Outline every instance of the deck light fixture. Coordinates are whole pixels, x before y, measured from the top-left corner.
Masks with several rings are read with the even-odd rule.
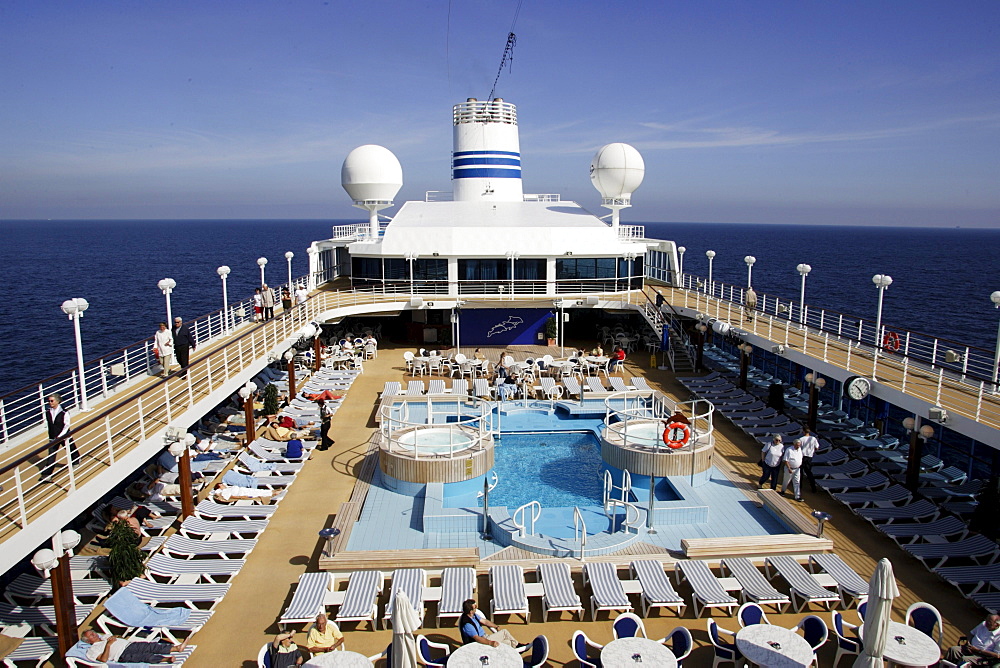
[[[738,345],[737,347],[740,353],[740,368],[739,385],[740,389],[746,390],[748,377],[749,363],[754,349],[752,345],[748,343]]]
[[[231,271],[229,266],[224,265],[217,268],[217,273],[220,277],[222,281],[223,299],[223,329],[224,333],[228,333],[230,330],[230,321],[228,305],[227,278]]]
[[[35,553],[31,561],[42,577],[51,579],[53,604],[56,620],[57,640],[60,652],[64,654],[79,640],[70,568],[70,559],[73,554],[73,549],[81,542],[80,534],[72,530],[66,530],[54,535],[52,539],[52,549],[42,548]]]
[[[292,277],[292,260],[295,254],[291,251],[287,251],[284,255],[287,261],[288,271],[288,287],[290,293],[293,290]]]
[[[812,269],[809,264],[801,263],[797,265],[796,269],[800,274],[801,278],[800,299],[799,322],[804,325],[805,321],[805,298],[806,278]]]
[[[244,408],[246,428],[246,443],[249,444],[256,438],[255,431],[253,401],[257,386],[253,381],[250,381],[238,391],[239,396],[244,399]]]
[[[163,278],[156,284],[165,296],[166,302],[166,312],[167,316],[166,320],[168,327],[172,326],[173,321],[171,307],[171,300],[170,296],[173,290],[177,285],[175,280],[171,278]]]
[[[815,373],[807,373],[805,376],[805,381],[809,386],[809,398],[807,424],[811,431],[815,431],[817,418],[819,397],[820,391],[826,385],[826,380]]]
[[[63,302],[61,306],[62,310],[74,324],[74,329],[78,371],[79,404],[80,410],[85,411],[89,410],[87,399],[86,382],[80,325],[80,319],[89,307],[88,300],[81,298],[72,298]]]
[[[873,276],[872,280],[878,291],[878,302],[876,323],[874,335],[875,335],[874,353],[877,358],[881,348],[883,337],[881,326],[883,298],[884,291],[891,285],[892,279],[889,275],[877,274]]]
[[[262,287],[266,284],[265,279],[265,266],[267,265],[268,261],[266,257],[260,257],[256,261],[260,269],[260,283]]]
[[[683,246],[679,246],[677,250],[679,257],[679,265],[677,274],[679,283],[681,288],[684,286],[683,281],[683,277],[684,273],[683,268],[683,262],[684,254],[687,249]]]
[[[934,437],[935,432],[933,426],[929,424],[921,425],[919,415],[902,419],[902,425],[906,430],[909,437],[909,449],[907,459],[907,465],[905,481],[905,487],[914,492],[919,488],[919,477],[921,466],[922,450],[927,441]]]
[[[295,352],[293,348],[289,348],[285,353],[283,357],[287,363],[288,379],[289,397],[295,397],[297,394],[294,359],[295,357]]]
[[[705,253],[708,260],[708,271],[707,288],[711,294],[714,294],[714,286],[712,278],[713,274],[713,260],[717,253],[713,250],[709,250]]]
[[[752,268],[756,261],[757,261],[755,257],[751,255],[746,255],[743,261],[747,264],[748,270],[748,277],[747,284],[748,288],[752,288]]]
[[[998,331],[996,348],[993,367],[993,376],[994,394],[998,389],[997,385],[998,381],[998,370],[1000,370],[1000,327],[998,327]],[[996,309],[1000,309],[1000,291],[995,291],[989,296]]]

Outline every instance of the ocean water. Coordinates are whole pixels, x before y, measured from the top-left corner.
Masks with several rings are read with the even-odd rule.
[[[4,221],[0,253],[0,283],[5,291],[0,303],[0,396],[76,365],[72,324],[58,307],[70,297],[85,297],[91,305],[81,322],[85,359],[93,359],[152,335],[165,315],[165,299],[155,284],[166,276],[178,281],[171,298],[173,312],[189,319],[222,308],[221,281],[214,270],[223,263],[233,268],[228,280],[230,302],[249,297],[259,280],[258,256],[269,258],[265,276],[272,285],[287,281],[286,250],[294,251],[293,277],[307,272],[306,248],[314,239],[329,238],[331,226],[355,221],[204,221]],[[990,303],[989,294],[1000,289],[1000,266],[995,258],[1000,247],[1000,230],[726,224],[646,223],[647,236],[674,240],[688,249],[684,259],[685,273],[707,275],[706,249],[716,250],[712,277],[740,285],[746,282],[745,254],[757,257],[752,280],[756,291],[797,299],[800,280],[794,266],[803,261],[814,267],[807,281],[807,303],[868,318],[875,317],[877,294],[870,277],[876,273],[888,273],[895,281],[885,294],[883,319],[887,325],[931,334],[993,350],[1000,314]]]

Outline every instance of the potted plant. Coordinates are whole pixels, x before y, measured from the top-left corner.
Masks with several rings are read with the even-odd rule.
[[[142,539],[139,535],[127,521],[113,521],[107,543],[110,550],[108,558],[112,581],[120,585],[143,574],[144,568],[144,556],[139,547]]]
[[[278,414],[278,388],[273,384],[268,384],[264,391],[263,400],[263,414],[269,416]]]
[[[556,319],[553,317],[549,317],[545,324],[545,331],[547,339],[547,345],[551,347],[556,345],[558,334],[558,325]]]

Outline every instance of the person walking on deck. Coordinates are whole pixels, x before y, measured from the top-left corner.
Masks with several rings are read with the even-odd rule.
[[[801,445],[802,455],[802,470],[811,487],[812,493],[817,493],[818,490],[815,478],[812,471],[812,461],[819,446],[819,442],[816,436],[812,434],[808,427],[803,427],[804,435],[798,439]]]
[[[783,496],[788,490],[791,487],[795,501],[802,501],[801,492],[801,470],[803,458],[800,439],[796,439],[789,447],[785,449],[782,459],[785,469],[785,473],[783,485]]]
[[[70,419],[68,414],[61,406],[61,395],[57,394],[47,396],[47,407],[45,411],[45,416],[48,433],[48,437],[50,441],[46,458],[42,468],[40,480],[44,482],[51,482],[57,457],[65,444],[68,448],[73,465],[78,467],[80,463],[80,456],[74,440],[68,435],[70,430]]]
[[[274,316],[275,297],[273,291],[265,283],[261,289],[261,297],[263,312],[263,321],[271,320]]]
[[[770,443],[764,446],[761,451],[761,465],[763,472],[758,484],[763,489],[766,485],[767,481],[770,480],[772,490],[776,488],[778,483],[778,474],[784,452],[784,444],[780,435],[775,435]]]
[[[748,287],[744,296],[744,308],[746,319],[751,322],[754,318],[754,312],[757,306],[757,296],[752,287]]]
[[[178,363],[181,369],[181,377],[186,376],[188,368],[190,364],[190,353],[196,349],[197,341],[189,326],[184,324],[181,317],[175,317],[173,329],[171,331],[173,338],[175,352]]]
[[[168,377],[172,358],[174,353],[174,342],[172,334],[166,322],[160,322],[159,328],[154,337],[154,351],[158,359],[161,366],[161,377]]]

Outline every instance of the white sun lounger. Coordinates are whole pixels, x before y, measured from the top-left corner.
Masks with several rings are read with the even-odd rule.
[[[261,464],[270,464],[269,472],[282,474],[299,472],[305,464],[304,462],[281,462],[265,461],[255,457],[247,452],[241,452],[237,458],[237,463],[240,468],[248,472],[254,472],[255,469],[259,469]]]
[[[524,616],[525,622],[529,624],[530,612],[528,599],[525,592],[523,570],[520,566],[508,564],[492,566],[489,572],[490,581],[493,591],[493,597],[491,601],[491,617],[500,614],[511,615],[516,614]]]
[[[384,630],[391,625],[391,616],[395,598],[398,591],[404,591],[419,619],[422,627],[425,613],[424,595],[427,584],[427,575],[425,569],[415,568],[407,568],[403,569],[396,569],[393,573],[389,599],[385,607],[382,623]]]
[[[210,536],[210,540],[224,540],[230,538],[244,538],[248,535],[257,536],[266,528],[269,520],[253,520],[213,521],[193,516],[185,519],[179,529],[179,533],[186,537],[192,537],[188,534],[199,536]]]
[[[189,557],[200,556],[213,556],[225,559],[237,554],[242,555],[249,554],[257,544],[257,539],[222,540],[218,541],[194,540],[175,534],[163,545],[163,553]]]
[[[221,519],[257,519],[266,518],[273,514],[278,506],[257,504],[247,505],[238,505],[222,504],[206,499],[198,504],[195,508],[196,516]]]
[[[902,506],[892,506],[884,508],[864,508],[856,509],[855,513],[875,524],[883,523],[892,524],[898,520],[905,523],[916,522],[932,522],[940,516],[941,509],[926,499],[921,499],[912,503]]]
[[[151,605],[157,605],[163,603],[181,603],[192,609],[198,609],[197,603],[211,603],[210,609],[214,608],[222,599],[230,587],[230,583],[212,584],[166,584],[139,578],[130,581],[126,588],[130,590],[139,600]]]
[[[832,495],[835,499],[848,506],[868,507],[870,506],[885,507],[909,502],[912,498],[912,494],[904,487],[900,485],[891,485],[879,491],[860,491],[837,493]]]
[[[382,393],[382,397],[391,397],[396,396],[402,393],[401,383],[397,381],[386,381]]]
[[[634,376],[629,380],[629,385],[634,388],[637,392],[646,393],[653,393],[654,389],[650,387],[647,380],[641,376]]]
[[[47,660],[58,650],[58,638],[54,637],[27,637],[23,639],[20,645],[6,656],[1,662],[8,668],[14,668],[18,662],[34,662],[34,665],[39,667],[45,665]]]
[[[144,615],[141,621],[134,617],[138,608],[143,607],[152,611],[152,607],[139,601],[132,592],[124,588],[119,590],[104,602],[105,612],[97,618],[95,623],[104,632],[126,637],[134,636],[148,628],[144,623],[149,615]],[[165,626],[157,626],[152,628],[159,631],[172,643],[180,644],[173,631],[185,631],[193,633],[201,629],[215,611],[205,610],[191,610],[185,621]],[[124,631],[132,630],[128,636],[123,636],[123,633],[114,633],[114,627],[120,628]]]
[[[14,597],[29,600],[33,605],[44,599],[51,599],[53,595],[52,586],[52,581],[30,573],[22,573],[8,584],[4,592],[4,598],[13,605],[17,605]],[[92,578],[74,580],[72,584],[73,601],[77,604],[82,604],[82,599],[91,598],[98,599],[102,598],[111,592],[111,586],[104,580]]]
[[[609,376],[608,379],[613,392],[624,392],[632,390],[633,388],[628,387],[625,383],[623,378],[616,376]]]
[[[1000,553],[997,543],[979,534],[975,534],[962,540],[943,543],[928,543],[901,545],[903,549],[921,561],[931,570],[944,566],[951,557],[970,559],[982,565],[996,561]]]
[[[463,613],[462,606],[466,600],[472,598],[475,587],[475,570],[470,567],[449,567],[442,570],[441,583],[441,599],[438,604],[438,610],[437,615],[439,619],[450,618],[459,618]]]
[[[464,379],[457,379],[452,381],[451,392],[454,395],[468,395],[469,390],[468,381]]]
[[[611,611],[618,610],[626,612],[631,612],[633,608],[618,577],[616,565],[606,562],[591,562],[584,564],[584,575],[585,585],[589,582],[592,591],[591,604],[591,619],[596,620],[596,611]]]
[[[309,458],[309,452],[304,450],[301,458],[286,458],[285,456],[266,450],[262,443],[261,439],[257,440],[248,446],[248,450],[252,455],[265,462],[274,463],[300,463]]]
[[[831,493],[843,493],[852,490],[860,490],[877,491],[890,485],[891,480],[881,473],[877,472],[855,478],[833,478],[817,480],[817,485]]]
[[[582,390],[579,382],[576,378],[569,376],[562,378],[562,383],[568,396],[575,396],[580,399]]]
[[[446,393],[446,385],[444,380],[440,379],[433,379],[428,381],[427,395],[441,395]]]
[[[168,579],[172,582],[195,583],[205,580],[211,583],[217,583],[218,578],[225,578],[227,581],[240,572],[245,563],[245,559],[177,559],[165,554],[154,554],[145,565],[148,574]]]
[[[810,564],[817,566],[827,573],[835,581],[843,603],[846,608],[851,598],[860,600],[868,596],[869,583],[865,580],[836,554],[828,553],[817,553],[810,556]]]
[[[377,598],[383,587],[384,577],[382,571],[355,571],[350,576],[347,590],[344,595],[344,600],[339,608],[336,619],[338,623],[349,621],[370,621],[374,631],[377,612]]]
[[[981,566],[938,567],[933,570],[936,574],[957,588],[965,592],[973,593],[989,586],[991,582],[1000,582],[1000,563]],[[972,585],[971,589],[966,585]]]
[[[791,557],[782,555],[765,558],[765,567],[769,576],[773,577],[772,570],[781,575],[789,585],[793,604],[797,612],[801,612],[804,607],[810,603],[822,603],[828,610],[832,604],[842,601],[840,595],[825,588],[797,561]],[[799,602],[796,606],[796,598]]]
[[[818,478],[835,478],[861,476],[869,473],[870,469],[865,463],[855,459],[838,464],[834,464],[814,466],[813,469],[814,476]]]
[[[412,380],[407,383],[406,396],[422,396],[425,392],[425,383],[421,380]]]
[[[543,396],[548,397],[555,386],[556,388],[556,383],[554,378],[547,376],[543,376],[539,378],[539,382],[541,390]]]
[[[692,600],[696,617],[700,618],[706,608],[725,608],[730,615],[739,605],[738,601],[729,594],[714,574],[706,561],[698,560],[680,560],[675,563],[675,578],[679,584],[682,575],[692,588]]]
[[[578,613],[578,619],[582,620],[584,611],[581,601],[575,590],[569,565],[565,563],[540,563],[537,568],[537,574],[543,586],[542,606],[543,610],[543,620],[547,622],[549,612],[555,612],[568,611]]]
[[[899,544],[921,542],[926,537],[949,537],[949,540],[960,540],[966,537],[969,533],[968,527],[965,522],[953,516],[946,516],[940,519],[930,522],[913,522],[876,525],[878,530],[891,538]]]
[[[0,602],[0,623],[7,625],[14,625],[25,623],[43,630],[50,635],[56,635],[56,620],[54,607],[50,605],[38,606],[19,606]],[[75,608],[76,621],[79,626],[86,619],[94,609],[94,605],[77,604]]]
[[[664,570],[663,564],[658,560],[638,560],[630,562],[630,570],[633,577],[639,580],[641,588],[641,603],[644,617],[648,616],[649,609],[655,607],[677,608],[678,617],[682,616],[686,608],[686,604],[681,596],[675,590]]]
[[[605,393],[609,392],[597,376],[587,376],[585,380],[587,387],[587,393]]]
[[[305,573],[300,576],[291,601],[279,620],[279,628],[285,630],[288,624],[313,622],[318,614],[324,610],[324,604],[326,597],[332,586],[333,580],[332,574],[325,572],[320,573]]]
[[[742,597],[744,601],[752,601],[760,605],[774,605],[779,613],[783,613],[790,603],[790,598],[773,587],[756,566],[748,559],[744,557],[722,559],[722,568],[734,576],[742,587]]]
[[[474,395],[481,398],[490,399],[494,396],[490,384],[486,379],[481,378],[473,379]]]

